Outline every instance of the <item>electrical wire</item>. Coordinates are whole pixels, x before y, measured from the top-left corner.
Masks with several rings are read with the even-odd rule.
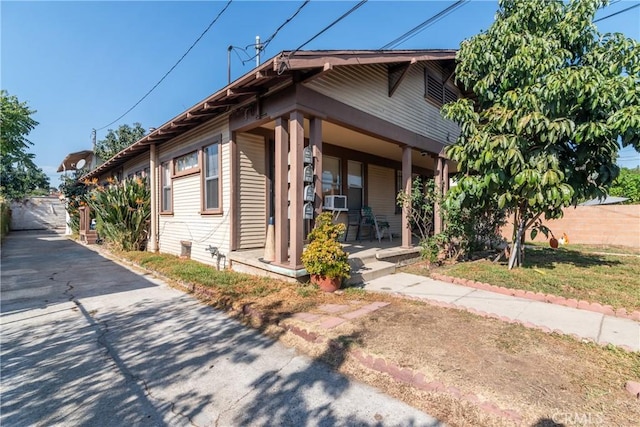
[[[380,48],[379,50],[383,50],[392,49],[403,43],[418,34],[429,26],[435,23],[439,20],[443,18],[468,2],[468,0],[459,0],[421,23],[415,27]]]
[[[180,58],[162,77],[154,86],[131,107],[116,119],[104,126],[94,129],[98,131],[105,129],[118,121],[124,117],[134,109],[156,89],[165,79],[182,61],[211,28],[228,8],[231,4],[233,0],[229,0],[218,14],[209,24],[206,28]]]
[[[619,11],[606,16],[595,20],[594,19],[593,23],[596,23],[607,19],[623,13],[640,6],[640,3],[634,5]]]
[[[302,44],[292,51],[289,55],[292,55],[314,40],[325,32],[355,11],[366,3],[369,0],[362,0],[357,4],[338,18],[331,23]]]
[[[305,0],[292,15],[288,18],[275,30],[273,34],[266,39],[259,47],[259,51],[264,51],[266,48],[277,35],[281,29],[293,20],[310,1],[311,0]],[[243,60],[242,63],[244,65],[249,62],[255,59],[259,54],[257,53],[252,56],[246,60]],[[255,46],[255,44],[250,44],[245,47],[245,53],[246,49],[252,46]]]

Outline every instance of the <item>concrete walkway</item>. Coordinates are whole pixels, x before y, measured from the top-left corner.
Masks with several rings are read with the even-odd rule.
[[[2,388],[0,424],[8,426],[46,425],[145,426],[357,426],[426,426],[441,425],[437,420],[373,388],[336,373],[323,364],[307,358],[158,280],[138,274],[82,246],[55,234],[18,232],[9,234],[2,246],[0,345]]]
[[[399,273],[372,280],[365,284],[364,290],[393,293],[426,300],[452,304],[461,308],[483,312],[548,329],[589,339],[601,344],[609,343],[620,346],[624,346],[634,351],[640,351],[640,323],[633,320],[606,315],[594,312],[537,301],[462,286],[432,279],[427,277],[404,273]]]

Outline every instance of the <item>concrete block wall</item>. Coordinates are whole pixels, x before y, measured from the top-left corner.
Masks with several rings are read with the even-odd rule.
[[[545,225],[551,229],[557,239],[565,233],[568,235],[570,243],[601,245],[613,245],[640,248],[640,205],[599,205],[597,206],[583,206],[564,208],[564,218],[556,220],[544,221]],[[511,240],[513,226],[511,220],[508,225],[502,229],[502,234],[507,240]],[[534,241],[540,242],[545,240],[545,236],[539,234]],[[527,233],[527,241],[530,241],[530,233]]]
[[[50,197],[33,197],[17,202],[18,201],[11,202],[11,230],[44,230],[48,229],[64,231],[66,223],[65,207],[63,202],[56,196]]]

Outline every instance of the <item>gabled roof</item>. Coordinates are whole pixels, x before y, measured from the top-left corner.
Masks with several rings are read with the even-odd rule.
[[[227,112],[257,95],[264,95],[277,86],[307,79],[320,72],[327,71],[336,66],[375,64],[391,64],[413,63],[421,61],[446,60],[451,62],[452,69],[457,50],[428,49],[430,50],[328,50],[306,51],[283,51],[223,88],[165,123],[87,174],[84,178],[91,178],[120,165],[146,150],[148,145],[167,141],[196,127],[214,117]]]

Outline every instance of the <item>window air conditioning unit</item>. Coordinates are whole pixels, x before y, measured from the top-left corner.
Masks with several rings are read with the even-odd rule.
[[[332,211],[348,211],[347,202],[347,196],[343,195],[328,195],[330,196],[325,196],[324,201],[324,209]]]

